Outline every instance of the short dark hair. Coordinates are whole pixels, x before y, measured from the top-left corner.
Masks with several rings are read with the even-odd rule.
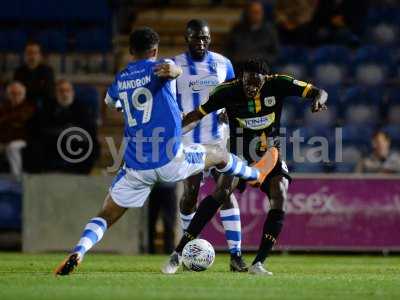
[[[40,51],[42,51],[42,47],[41,43],[35,40],[28,40],[26,44],[25,45],[25,49],[29,46],[38,46]]]
[[[261,74],[266,75],[270,73],[270,68],[268,63],[266,60],[257,58],[253,58],[248,60],[243,64],[243,72],[252,72]]]
[[[152,49],[159,44],[160,40],[159,35],[152,28],[148,27],[142,27],[134,30],[130,33],[129,40],[130,53],[133,54],[133,53],[137,53],[141,54],[147,51]]]
[[[209,26],[207,21],[203,19],[192,19],[187,23],[186,28],[187,29],[191,28],[189,29],[195,30],[197,31],[202,29],[203,27],[207,27]]]
[[[391,138],[387,132],[381,129],[379,129],[375,131],[374,132],[372,136],[372,139],[375,139],[377,136],[382,135],[384,136],[386,140],[391,141]]]

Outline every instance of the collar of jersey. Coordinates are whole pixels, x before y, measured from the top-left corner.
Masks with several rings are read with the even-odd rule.
[[[206,61],[209,55],[209,50],[207,50],[203,58],[204,59],[199,60],[195,59],[191,56],[190,51],[187,51],[187,56],[194,62],[202,62]]]

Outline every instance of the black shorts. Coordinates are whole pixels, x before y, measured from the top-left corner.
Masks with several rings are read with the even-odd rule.
[[[262,184],[260,188],[264,193],[269,194],[269,189],[270,181],[273,177],[281,175],[282,176],[288,179],[289,183],[290,184],[292,180],[292,177],[291,177],[287,166],[285,162],[279,158],[275,166],[272,171],[268,174],[266,178]],[[240,178],[237,188],[242,194],[246,188],[246,181],[241,179]]]
[[[290,176],[288,168],[285,162],[279,158],[275,166],[271,172],[269,173],[264,181],[261,185],[260,189],[265,193],[268,195],[269,187],[271,179],[276,176],[280,176],[280,175],[288,179],[289,183],[290,184],[292,180],[292,177]]]

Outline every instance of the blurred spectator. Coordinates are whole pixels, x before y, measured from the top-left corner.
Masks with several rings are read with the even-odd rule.
[[[9,84],[6,89],[6,98],[4,102],[0,103],[0,143],[5,145],[5,151],[11,172],[17,179],[20,179],[22,172],[22,149],[26,147],[27,131],[27,123],[32,118],[35,108],[33,104],[26,99],[26,88],[22,83],[15,81]]]
[[[175,190],[176,188],[174,183],[170,184],[159,184],[154,187],[149,197],[148,222],[148,237],[149,247],[148,252],[153,254],[156,253],[156,247],[155,243],[156,237],[156,225],[159,217],[162,217],[163,229],[163,253],[169,254],[174,250],[175,242],[175,231],[177,216],[177,198],[175,194]]]
[[[307,45],[314,38],[315,30],[310,27],[310,23],[315,13],[317,6],[317,1],[313,0],[277,0],[275,10],[275,17],[280,40],[282,44],[297,45]]]
[[[398,152],[392,151],[390,150],[391,142],[390,137],[386,133],[382,131],[378,131],[373,135],[372,140],[372,154],[367,157],[363,158],[358,164],[356,170],[357,172],[368,173],[400,173],[400,156]]]
[[[332,43],[345,44],[351,46],[357,45],[359,42],[358,36],[361,35],[364,28],[364,21],[369,5],[369,1],[337,0],[326,0],[322,1],[310,0],[278,0],[276,7],[276,19],[280,38],[282,43],[291,45],[295,44],[309,46],[316,46],[321,44]]]
[[[229,34],[226,50],[226,54],[233,62],[235,66],[239,65],[250,57],[256,57],[265,59],[271,63],[275,61],[278,53],[279,43],[276,30],[272,23],[268,22],[264,19],[264,9],[262,3],[259,1],[251,1],[246,7],[244,12],[242,21],[235,25]]]
[[[36,116],[32,133],[26,152],[25,167],[28,172],[44,172],[48,171],[52,172],[57,171],[61,172],[86,174],[90,172],[98,156],[99,150],[99,146],[97,140],[97,128],[96,121],[88,108],[75,98],[75,93],[72,85],[69,81],[61,79],[56,83],[56,100],[48,103]],[[86,131],[88,136],[80,134],[75,131],[66,134],[58,146],[58,139],[65,130],[72,127],[77,127]],[[59,150],[67,157],[73,160],[77,160],[82,157],[87,153],[91,153],[88,157],[80,162],[67,161],[60,155]]]
[[[44,64],[41,47],[39,43],[35,42],[30,42],[25,46],[24,59],[25,63],[16,70],[14,74],[14,79],[22,82],[27,88],[27,97],[39,105],[40,105],[46,102],[54,96],[54,73],[52,68]]]

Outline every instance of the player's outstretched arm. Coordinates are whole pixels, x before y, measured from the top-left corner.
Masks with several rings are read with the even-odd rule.
[[[184,115],[182,122],[182,128],[183,134],[185,134],[195,128],[200,121],[205,115],[206,114],[202,113],[199,109],[194,111],[187,113],[189,114]]]
[[[169,79],[175,79],[180,76],[183,72],[182,68],[174,63],[166,62],[165,63],[161,63],[155,66],[154,71],[155,74],[159,77]]]

